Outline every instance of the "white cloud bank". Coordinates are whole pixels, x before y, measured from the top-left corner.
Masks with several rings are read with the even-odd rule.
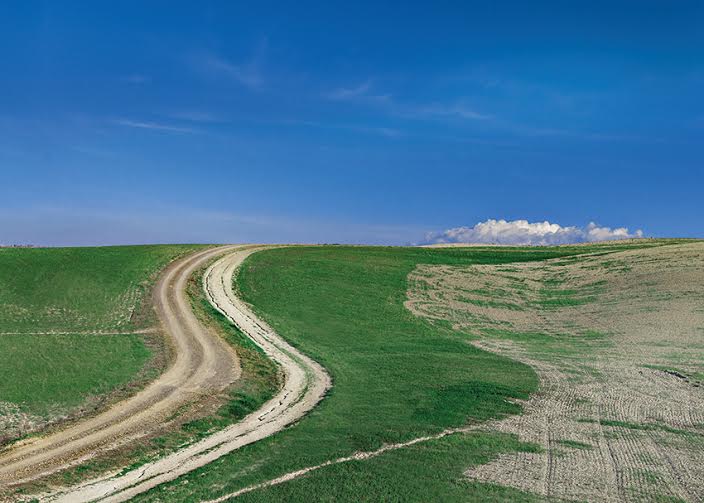
[[[633,234],[625,227],[616,228],[602,227],[592,222],[585,227],[569,226],[565,227],[548,221],[531,223],[526,220],[517,220],[511,221],[490,219],[470,227],[458,227],[439,232],[426,233],[425,240],[426,244],[447,243],[478,243],[512,245],[552,245],[613,240],[633,238],[639,238],[643,236],[642,230],[636,230]]]

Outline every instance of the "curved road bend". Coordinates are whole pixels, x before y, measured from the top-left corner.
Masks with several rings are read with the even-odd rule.
[[[267,247],[261,246],[235,249],[216,262],[206,271],[204,285],[208,298],[213,305],[279,364],[285,377],[284,387],[258,410],[245,417],[241,422],[232,425],[190,446],[119,476],[97,479],[41,497],[45,501],[70,502],[88,502],[92,501],[115,502],[125,501],[137,495],[207,464],[241,447],[273,434],[299,419],[318,403],[331,385],[331,380],[324,368],[288,344],[265,323],[256,316],[248,306],[235,295],[232,287],[234,273],[246,257]]]
[[[131,398],[115,404],[105,411],[55,433],[21,442],[0,454],[0,487],[30,481],[77,464],[103,452],[113,449],[158,430],[178,408],[191,401],[198,395],[220,392],[240,376],[240,369],[236,355],[230,346],[199,323],[192,312],[185,291],[186,282],[193,272],[215,257],[232,249],[232,247],[221,247],[198,252],[175,261],[166,268],[157,282],[153,294],[155,306],[168,338],[174,348],[175,357],[170,367],[156,380]]]

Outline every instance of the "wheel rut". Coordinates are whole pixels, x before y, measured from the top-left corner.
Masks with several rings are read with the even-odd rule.
[[[158,378],[143,390],[130,398],[117,403],[98,415],[86,419],[57,432],[18,443],[0,453],[0,488],[8,488],[42,478],[159,431],[172,413],[203,393],[220,392],[239,377],[240,369],[236,355],[230,347],[198,322],[191,310],[185,291],[186,282],[192,273],[215,256],[227,252],[229,248],[216,248],[195,253],[174,262],[167,267],[156,284],[153,294],[155,308],[175,355],[171,366]]]
[[[321,400],[331,385],[331,379],[323,367],[297,350],[280,337],[233,292],[233,278],[237,269],[249,255],[267,248],[266,246],[241,246],[216,249],[198,259],[189,270],[189,274],[219,254],[224,255],[208,268],[204,276],[204,289],[209,302],[279,365],[284,376],[284,384],[281,390],[258,410],[247,416],[241,421],[166,456],[125,473],[109,475],[67,488],[61,488],[38,497],[41,501],[64,502],[90,502],[94,501],[117,502],[126,500],[205,465],[245,445],[258,441],[279,431],[301,418]],[[212,344],[203,350],[201,359],[217,358],[217,352],[225,354],[233,350]],[[178,324],[193,316],[188,305],[180,313],[169,313],[169,319]],[[221,369],[217,366],[206,373],[209,379],[215,379]],[[221,344],[226,345],[216,334],[209,334]]]

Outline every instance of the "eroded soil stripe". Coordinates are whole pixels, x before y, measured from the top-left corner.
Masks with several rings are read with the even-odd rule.
[[[294,480],[317,470],[334,465],[354,461],[361,461],[373,458],[385,453],[413,446],[422,443],[443,438],[455,434],[467,433],[472,431],[476,431],[481,427],[477,426],[447,429],[435,435],[418,437],[408,441],[400,443],[389,444],[373,451],[364,451],[355,453],[351,455],[330,460],[320,464],[293,471],[268,481],[246,487],[232,493],[201,503],[222,503],[247,493],[257,490],[277,485]]]
[[[113,335],[139,335],[159,332],[157,328],[146,329],[133,331],[55,331],[23,332],[0,332],[0,336],[21,336],[26,335],[30,336],[41,335],[53,336],[72,335],[93,335],[97,336],[106,335],[112,336]]]

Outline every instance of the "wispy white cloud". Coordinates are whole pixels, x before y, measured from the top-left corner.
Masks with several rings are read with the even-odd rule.
[[[370,126],[351,124],[329,123],[316,121],[291,119],[274,121],[272,123],[290,126],[300,126],[313,128],[326,129],[346,130],[359,133],[377,135],[392,138],[404,136],[404,132],[395,128],[375,126]]]
[[[137,85],[141,84],[145,84],[151,82],[151,77],[141,74],[133,74],[129,75],[123,76],[121,80],[127,83]]]
[[[196,129],[160,123],[151,122],[126,119],[115,119],[110,122],[118,125],[132,128],[152,130],[177,133],[197,133]]]
[[[358,84],[346,87],[339,87],[323,94],[326,99],[333,101],[347,101],[371,104],[385,104],[391,102],[391,94],[381,94],[373,92],[373,85],[371,79]]]
[[[370,78],[360,83],[337,88],[324,94],[325,98],[332,101],[349,102],[376,108],[381,112],[389,116],[408,120],[472,122],[481,123],[489,130],[506,133],[521,137],[549,138],[601,142],[626,141],[642,141],[647,139],[636,135],[611,132],[589,131],[576,130],[524,123],[515,119],[498,116],[482,110],[481,103],[466,97],[446,101],[418,102],[400,100],[389,93],[381,93]],[[530,96],[537,95],[543,101],[553,106],[564,108],[574,107],[578,97],[562,93],[535,85],[518,83],[508,80],[480,75],[465,77],[475,81],[484,87],[503,88],[505,92],[519,95],[519,90]],[[579,100],[587,100],[588,96],[579,96]],[[660,139],[648,138],[648,141],[661,141]]]
[[[626,227],[614,228],[600,226],[592,222],[585,227],[569,226],[562,226],[548,221],[531,223],[526,220],[517,220],[511,221],[490,219],[470,227],[463,226],[426,234],[425,239],[425,244],[446,243],[473,243],[515,245],[552,245],[613,240],[633,238],[639,238],[643,236],[642,230],[638,230],[632,233]]]
[[[508,121],[501,120],[494,123],[497,128],[514,134],[519,136],[530,137],[550,138],[561,139],[559,138],[600,142],[625,141],[640,141],[646,139],[636,135],[626,134],[604,133],[592,131],[583,131],[555,128],[534,126]],[[660,138],[650,138],[649,141],[654,142],[661,142]]]
[[[199,110],[178,110],[169,112],[163,115],[178,120],[201,123],[212,123],[225,122],[224,118],[211,112]]]
[[[360,132],[364,132],[383,136],[391,138],[397,138],[403,136],[403,133],[399,130],[394,128],[382,127],[351,127],[351,128]]]
[[[251,89],[259,89],[263,84],[263,79],[258,63],[254,60],[245,64],[236,64],[220,56],[213,53],[200,54],[200,63],[204,69],[214,73],[219,73],[240,84]]]
[[[407,105],[398,108],[398,114],[402,116],[413,118],[446,118],[453,117],[462,119],[477,120],[484,120],[491,119],[491,116],[477,111],[468,105],[463,100],[452,104],[445,104],[435,103],[427,105]]]
[[[360,97],[366,95],[371,88],[371,82],[369,80],[358,85],[351,87],[341,87],[333,90],[325,94],[325,97],[332,100],[348,100]]]
[[[343,101],[360,103],[381,108],[390,115],[407,119],[442,119],[455,118],[469,120],[488,120],[491,116],[477,111],[464,100],[460,100],[449,104],[437,103],[422,104],[401,103],[393,99],[392,95],[374,92],[371,79],[352,86],[338,88],[324,94],[325,98],[332,101]]]

